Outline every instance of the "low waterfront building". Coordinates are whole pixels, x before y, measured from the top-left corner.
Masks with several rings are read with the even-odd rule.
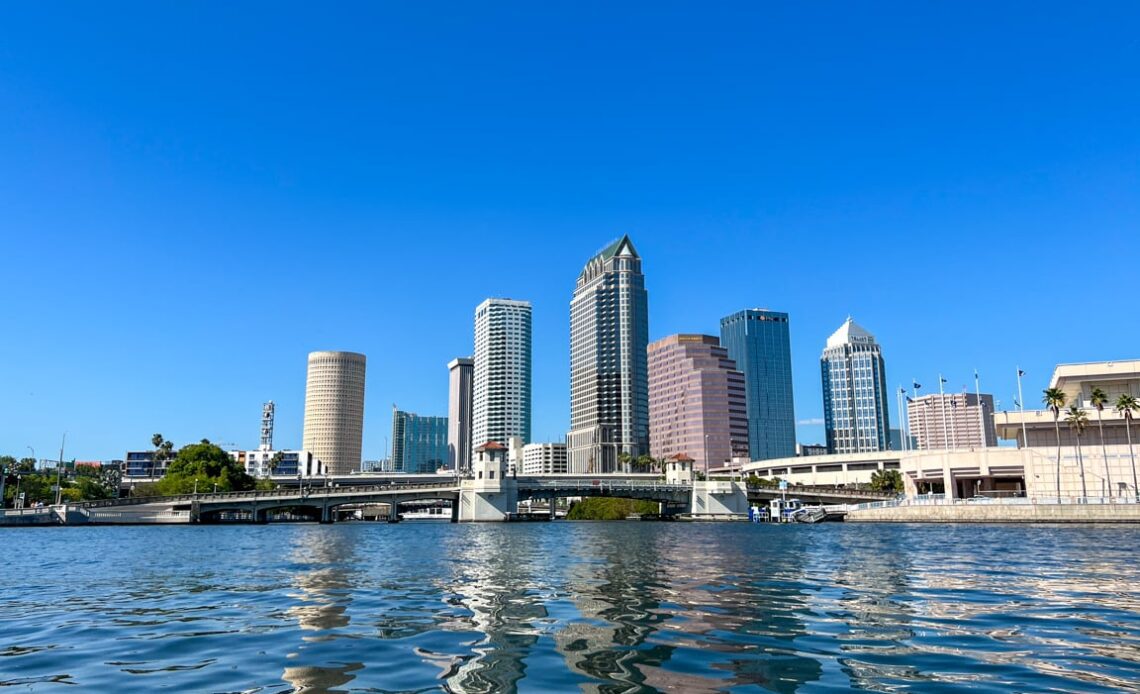
[[[914,399],[908,399],[907,410],[908,424],[912,439],[919,450],[962,448],[984,448],[998,445],[992,416],[994,403],[992,395],[967,393],[927,394]],[[896,449],[901,449],[901,443]]]
[[[242,466],[249,475],[259,478],[268,477],[303,477],[316,477],[325,475],[325,471],[321,463],[311,452],[302,450],[290,450],[276,451],[261,448],[251,451],[229,451],[231,457]]]
[[[170,461],[168,460],[156,466],[154,460],[155,450],[147,451],[127,451],[125,455],[125,465],[124,476],[135,478],[150,478],[159,479],[165,475],[166,468]]]
[[[743,467],[743,474],[769,479],[780,478],[792,484],[836,486],[840,487],[870,484],[872,474],[877,471],[899,469],[901,456],[899,451],[875,451],[860,453],[814,455],[758,461],[747,464]]]
[[[875,471],[900,470],[908,494],[932,494],[955,498],[1033,497],[1047,502],[1060,496],[1069,502],[1082,497],[1111,497],[1127,500],[1137,499],[1137,475],[1128,446],[1085,444],[1079,453],[1075,446],[1062,446],[1059,457],[1056,446],[1027,448],[997,447],[975,449],[890,451],[757,461],[745,466],[743,474],[787,480],[790,485],[806,485],[848,487],[868,485]]]
[[[1140,400],[1140,359],[1111,362],[1096,362],[1057,365],[1048,386],[1060,389],[1065,395],[1067,404],[1075,403],[1087,411],[1090,426],[1082,436],[1083,444],[1100,444],[1098,414],[1090,402],[1092,389],[1099,388],[1106,394],[1108,401],[1099,417],[1104,430],[1104,442],[1108,445],[1126,444],[1128,439],[1123,415],[1115,410],[1114,405],[1120,395],[1130,395]],[[997,436],[1002,439],[1016,441],[1018,446],[1043,447],[1056,447],[1058,428],[1062,446],[1074,446],[1076,441],[1061,412],[1059,426],[1055,428],[1053,413],[1047,409],[1027,409],[1023,411],[1004,411],[993,415]],[[1032,390],[1024,392],[1026,403],[1041,403],[1041,390]],[[1140,427],[1134,422],[1132,434],[1133,442],[1140,445]],[[1135,412],[1133,417],[1140,421],[1140,412]]]
[[[568,460],[567,447],[565,443],[534,443],[525,445],[522,451],[523,457],[522,474],[526,476],[560,474],[568,474]]]

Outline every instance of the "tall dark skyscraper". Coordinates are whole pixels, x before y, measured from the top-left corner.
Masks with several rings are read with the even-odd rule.
[[[794,402],[793,397],[788,313],[748,308],[721,319],[721,345],[727,349],[729,358],[735,361],[737,369],[744,373],[748,424],[749,454],[752,461],[795,456],[796,447]]]
[[[448,364],[449,376],[448,445],[448,467],[461,471],[470,465],[472,444],[473,386],[473,358],[461,357],[453,360]]]
[[[827,447],[829,453],[853,453],[889,450],[889,415],[884,362],[880,347],[870,333],[849,319],[828,339],[821,358],[821,370]]]
[[[569,472],[574,473],[602,473],[620,471],[619,454],[626,453],[633,457],[649,453],[648,372],[647,358],[648,332],[647,294],[639,256],[628,236],[623,236],[590,259],[579,276],[571,303],[571,430],[568,435]]]

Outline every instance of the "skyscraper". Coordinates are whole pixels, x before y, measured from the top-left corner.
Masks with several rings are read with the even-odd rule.
[[[393,448],[392,467],[395,472],[426,474],[434,473],[446,464],[448,451],[448,418],[435,416],[423,416],[393,408],[392,433]]]
[[[827,448],[830,453],[851,453],[889,450],[889,416],[884,362],[880,347],[870,333],[856,324],[849,317],[839,329],[829,337],[821,358],[821,368]]]
[[[625,452],[634,458],[649,451],[648,378],[647,358],[648,332],[647,294],[641,269],[641,260],[628,236],[623,236],[590,259],[579,276],[571,303],[571,430],[568,435],[569,467],[571,473],[601,473],[618,471],[618,455]]]
[[[749,456],[753,461],[794,456],[796,448],[791,358],[788,314],[764,309],[749,309],[740,311],[721,319],[721,343],[745,378],[748,417]]]
[[[678,454],[685,454],[694,459],[698,471],[721,466],[733,458],[747,457],[749,453],[744,374],[738,370],[715,336],[681,334],[667,337],[652,343],[648,347],[650,445],[653,457],[668,458]]]
[[[449,376],[448,443],[448,466],[452,469],[465,469],[470,461],[472,434],[473,382],[473,359],[461,357],[453,360],[448,364]]]
[[[475,350],[473,362],[472,441],[476,446],[492,441],[505,445],[511,436],[520,436],[525,444],[530,441],[531,428],[532,332],[532,308],[529,302],[506,299],[488,298],[475,309]]]
[[[303,436],[303,449],[312,453],[324,465],[324,469],[334,475],[347,474],[359,468],[361,460],[366,358],[363,354],[334,351],[317,351],[309,354],[306,387]]]

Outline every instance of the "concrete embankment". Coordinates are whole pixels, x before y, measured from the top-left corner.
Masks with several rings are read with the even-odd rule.
[[[1140,504],[1132,503],[1110,504],[1038,504],[963,503],[942,505],[910,505],[850,510],[846,517],[846,522],[918,522],[941,523],[1140,523]]]

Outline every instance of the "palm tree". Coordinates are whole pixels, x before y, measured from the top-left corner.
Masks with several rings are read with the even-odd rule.
[[[620,472],[628,472],[630,463],[633,459],[632,455],[627,452],[622,452],[616,457],[621,467]]]
[[[284,460],[285,456],[282,451],[277,451],[270,459],[267,466],[269,471],[269,476],[273,475]]]
[[[1054,417],[1057,447],[1056,476],[1056,492],[1058,499],[1058,503],[1060,503],[1060,473],[1061,445],[1059,429],[1059,418],[1060,408],[1066,404],[1066,395],[1060,388],[1050,388],[1043,391],[1043,402],[1052,412]]]
[[[1105,406],[1108,402],[1108,397],[1100,387],[1095,387],[1091,390],[1090,397],[1090,403],[1097,411],[1099,434],[1102,447],[1102,456],[1104,463],[1106,484],[1108,489],[1108,497],[1111,499],[1113,495],[1113,490],[1111,476],[1107,456],[1107,451],[1103,431],[1102,412]]]
[[[1133,417],[1133,412],[1140,409],[1140,403],[1137,398],[1129,394],[1121,394],[1118,398],[1115,404],[1116,411],[1121,414],[1125,421],[1126,431],[1132,468],[1134,495],[1139,502],[1140,500],[1140,489],[1137,485],[1137,475],[1135,458],[1130,431],[1131,424]]]
[[[651,455],[647,454],[642,454],[636,458],[636,467],[638,472],[651,472],[655,461]]]
[[[1067,409],[1066,420],[1076,437],[1076,445],[1079,465],[1083,499],[1087,498],[1087,493],[1081,446],[1081,435],[1088,424],[1087,414],[1080,408],[1078,404],[1074,403]]]

